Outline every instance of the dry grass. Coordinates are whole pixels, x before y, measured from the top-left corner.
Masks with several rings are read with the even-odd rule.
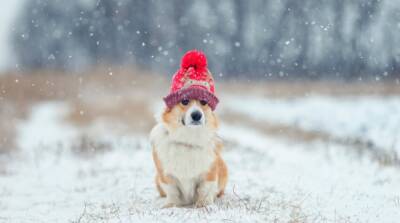
[[[324,95],[344,96],[353,95],[400,95],[400,90],[399,83],[391,82],[347,82],[349,83],[334,81],[310,81],[306,82],[298,81],[291,82],[277,81],[229,81],[224,83],[220,83],[218,87],[220,91],[233,93],[244,92],[247,94],[255,94],[260,96],[275,97],[293,97],[306,96],[315,94]]]
[[[265,222],[282,222],[282,216],[287,216],[290,223],[311,222],[315,222],[321,219],[319,216],[312,218],[305,213],[304,214],[302,201],[297,200],[287,200],[278,196],[275,192],[266,192],[256,197],[244,196],[238,194],[233,187],[233,191],[228,193],[233,196],[225,196],[221,199],[217,199],[215,206],[209,206],[201,208],[195,208],[191,206],[170,211],[167,209],[160,209],[156,207],[145,208],[148,202],[138,197],[132,197],[131,202],[128,206],[113,202],[97,204],[95,203],[85,203],[83,209],[77,218],[71,221],[76,223],[87,222],[107,222],[113,219],[118,219],[120,220],[133,218],[135,220],[143,218],[142,220],[162,220],[163,222],[174,221],[184,222],[191,221],[203,221],[239,222],[242,220],[236,215],[229,212],[231,210],[235,210],[236,213],[240,213],[245,216],[248,215],[256,215],[261,217]]]
[[[150,107],[157,98],[161,98],[162,93],[162,81],[166,81],[161,77],[156,77],[152,74],[137,74],[133,75],[125,70],[112,71],[112,75],[97,72],[97,75],[89,75],[86,77],[80,77],[80,90],[77,98],[72,98],[68,99],[72,109],[70,115],[66,118],[72,123],[81,127],[87,127],[98,121],[106,121],[112,123],[118,123],[125,126],[127,131],[145,133],[149,132],[154,122],[153,114]]]
[[[82,135],[72,143],[71,147],[71,151],[82,156],[89,157],[93,156],[94,154],[106,152],[110,150],[111,150],[112,146],[110,142],[104,141],[99,141],[94,139],[89,136],[85,135]]]
[[[70,115],[66,118],[72,123],[82,127],[89,126],[95,122],[98,121],[104,120],[112,122],[117,122],[126,126],[129,131],[134,132],[149,132],[151,128],[154,123],[154,119],[152,115],[152,111],[149,110],[148,106],[149,105],[142,101],[134,101],[127,99],[120,102],[102,105],[80,102],[75,101],[72,105],[72,109]]]
[[[71,105],[71,112],[66,119],[72,123],[83,128],[92,126],[95,122],[103,121],[122,124],[126,127],[126,131],[133,132],[147,133],[154,123],[153,115],[150,107],[156,102],[162,102],[161,97],[168,93],[170,80],[165,77],[151,73],[127,67],[119,68],[106,66],[75,73],[65,73],[58,71],[33,71],[29,73],[24,73],[0,75],[0,153],[15,148],[15,128],[18,121],[27,117],[32,106],[39,102],[52,100],[63,101]],[[400,94],[400,89],[396,83],[377,82],[363,83],[315,82],[278,82],[254,81],[250,82],[242,81],[229,81],[225,82],[219,81],[217,91],[223,93],[235,93],[242,92],[270,97],[289,97],[316,94],[341,95],[357,95],[374,94],[387,95]],[[291,127],[278,126],[274,127],[270,126],[268,132],[271,133],[284,131],[287,136],[309,140],[330,138],[322,134],[300,131]],[[257,124],[247,122],[247,124]]]
[[[168,91],[168,85],[165,84],[166,79],[147,72],[128,68],[114,68],[99,67],[99,68],[85,71],[78,73],[65,73],[57,71],[36,71],[29,73],[11,73],[0,76],[0,154],[16,148],[15,139],[17,122],[24,119],[28,116],[32,106],[39,102],[48,101],[63,101],[71,105],[71,114],[66,118],[72,123],[84,127],[90,126],[95,122],[103,119],[124,123],[132,131],[138,131],[143,132],[148,131],[153,123],[153,117],[149,109],[148,102],[157,98],[161,98],[164,89]]]
[[[15,139],[17,122],[26,118],[32,106],[39,101],[51,100],[55,100],[68,97],[75,93],[73,88],[69,88],[74,80],[71,78],[66,78],[65,75],[51,74],[47,71],[42,73],[22,74],[10,74],[0,75],[0,100],[1,104],[0,111],[0,134],[1,138],[0,149],[0,153],[9,151],[15,149],[16,147]]]
[[[14,142],[14,131],[12,131],[14,125],[15,126],[16,125],[15,120],[12,116],[13,116],[10,110],[10,106],[9,106],[4,102],[3,102],[1,107],[0,108],[0,154],[9,151],[12,146],[13,148]]]
[[[14,104],[9,101],[3,99],[0,103],[1,103],[0,110],[0,154],[12,151],[16,147],[15,138],[16,133],[15,129],[19,120],[26,115],[25,107],[19,108]]]

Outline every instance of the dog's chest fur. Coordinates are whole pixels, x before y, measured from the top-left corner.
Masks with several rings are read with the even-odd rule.
[[[158,146],[156,150],[166,175],[171,175],[179,179],[188,179],[200,177],[200,176],[208,171],[211,165],[214,160],[214,154],[212,148],[191,148],[184,145],[179,144],[172,142],[166,142]]]
[[[177,141],[169,136],[165,128],[160,124],[153,129],[150,137],[162,166],[165,175],[173,177],[179,182],[182,193],[186,194],[189,198],[193,196],[195,186],[198,184],[202,176],[208,172],[215,159],[214,146],[211,140],[203,145],[201,144],[191,144],[190,140],[191,136],[182,135],[182,137],[187,139],[184,141]]]

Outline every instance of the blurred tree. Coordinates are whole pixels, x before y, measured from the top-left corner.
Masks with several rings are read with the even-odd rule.
[[[328,1],[307,0],[303,1],[292,0],[270,1],[258,0],[250,1],[238,0],[216,1],[209,0],[203,1],[175,0],[171,1],[153,0],[75,0],[71,1],[53,0],[30,0],[26,5],[16,26],[14,45],[21,68],[47,68],[76,69],[101,63],[120,64],[135,64],[149,68],[167,70],[171,72],[175,70],[184,51],[194,48],[202,49],[207,53],[212,70],[230,77],[244,75],[253,77],[290,78],[335,78],[358,79],[367,76],[399,77],[400,49],[394,46],[400,45],[400,5],[390,1],[370,0],[346,1],[342,0]]]

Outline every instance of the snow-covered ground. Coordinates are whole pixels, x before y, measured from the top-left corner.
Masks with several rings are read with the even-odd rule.
[[[5,174],[0,174],[0,222],[230,222],[397,222],[400,217],[400,168],[392,165],[383,166],[369,158],[351,152],[343,145],[322,141],[296,142],[274,137],[249,126],[223,122],[220,133],[227,145],[224,156],[230,169],[230,177],[225,196],[213,205],[202,209],[184,208],[161,209],[162,199],[158,198],[154,185],[154,169],[151,158],[151,151],[145,135],[116,135],[112,128],[101,128],[87,134],[92,143],[80,143],[83,129],[68,122],[64,117],[70,107],[65,102],[45,102],[35,106],[27,119],[22,121],[18,127],[17,140],[20,150],[7,157]],[[315,130],[326,131],[339,136],[350,134],[368,139],[385,146],[384,140],[378,140],[374,133],[395,139],[396,125],[387,123],[399,123],[398,117],[390,112],[399,114],[399,98],[344,98],[312,97],[305,99],[282,99],[272,100],[236,97],[236,101],[240,100],[243,106],[238,109],[234,104],[234,98],[223,101],[225,109],[235,109],[250,118],[254,117]],[[102,147],[100,152],[92,151]]]
[[[392,96],[368,96],[336,97],[311,96],[286,99],[268,99],[253,97],[228,97],[224,103],[227,109],[247,115],[252,118],[260,121],[264,121],[298,127],[308,131],[324,132],[338,138],[347,139],[357,139],[377,146],[382,149],[395,152],[400,158],[400,98]],[[241,103],[241,106],[237,106],[238,99]]]

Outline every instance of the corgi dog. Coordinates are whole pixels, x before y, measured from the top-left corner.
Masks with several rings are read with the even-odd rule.
[[[164,207],[176,207],[190,205],[197,207],[202,207],[212,204],[216,198],[223,195],[228,176],[228,169],[221,155],[223,144],[217,134],[218,126],[218,120],[213,111],[218,101],[214,94],[212,77],[208,69],[203,69],[206,65],[204,53],[194,50],[189,52],[183,57],[181,69],[174,75],[171,93],[164,100],[167,105],[158,122],[150,132],[150,140],[152,147],[152,153],[156,171],[155,183],[160,196],[166,198]]]

